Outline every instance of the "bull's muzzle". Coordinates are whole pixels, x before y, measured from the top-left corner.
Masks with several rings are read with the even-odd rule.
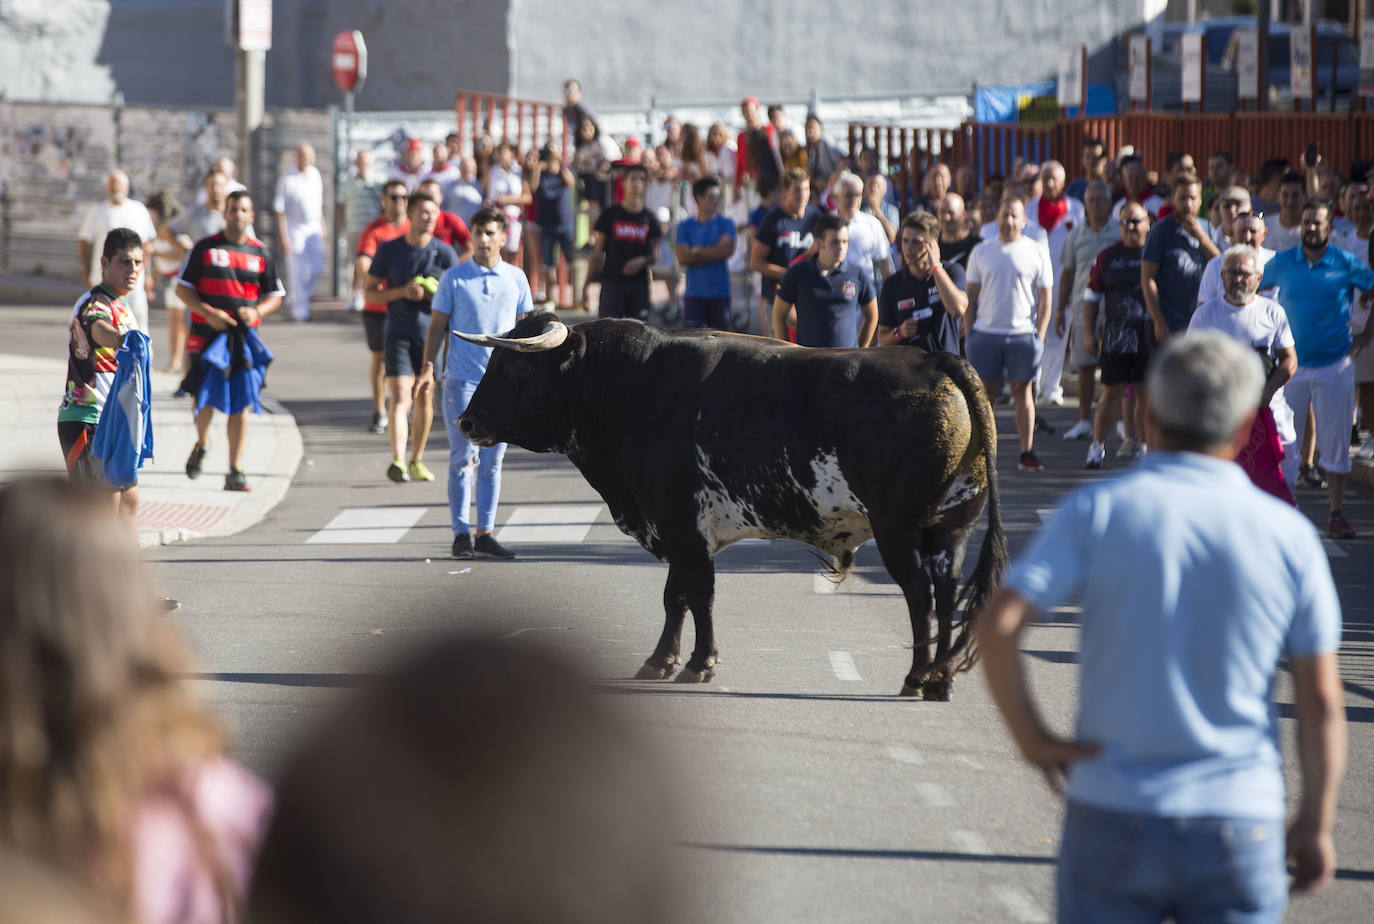
[[[463,438],[480,447],[489,448],[495,445],[498,441],[483,433],[477,423],[472,418],[465,414],[459,418],[457,426]]]

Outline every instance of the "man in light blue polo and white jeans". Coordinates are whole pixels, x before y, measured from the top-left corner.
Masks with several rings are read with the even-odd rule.
[[[991,692],[1021,753],[1058,791],[1067,776],[1067,807],[1057,878],[1058,922],[1280,921],[1290,892],[1315,892],[1331,882],[1337,865],[1331,833],[1346,753],[1344,693],[1337,665],[1342,613],[1319,534],[1300,512],[1255,487],[1233,458],[1248,441],[1265,378],[1254,351],[1217,331],[1171,337],[1158,352],[1148,373],[1147,426],[1151,451],[1138,467],[1116,478],[1092,484],[1068,498],[1007,573],[1004,586],[977,618],[976,632]],[[1029,695],[1017,645],[1026,624],[1077,594],[1082,596],[1078,712],[1073,741],[1048,731]],[[1276,709],[1271,699],[1280,657],[1292,674],[1302,786],[1296,815],[1284,834],[1285,798]],[[1294,866],[1291,885],[1284,857]]]
[[[434,381],[434,364],[446,340],[448,345],[443,407],[450,448],[448,494],[454,539],[451,554],[456,559],[488,558],[511,559],[515,555],[498,543],[493,536],[506,443],[481,449],[465,439],[456,425],[486,370],[492,349],[468,343],[449,333],[455,329],[465,333],[497,335],[514,327],[518,318],[534,309],[532,295],[524,273],[500,258],[508,237],[508,218],[499,207],[485,207],[474,213],[470,227],[473,258],[446,271],[432,300],[432,318],[425,345],[425,361],[416,382],[416,400],[427,400]],[[470,532],[469,506],[475,474],[478,518],[474,537]]]

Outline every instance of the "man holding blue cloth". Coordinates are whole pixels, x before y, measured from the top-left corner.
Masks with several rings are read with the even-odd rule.
[[[424,361],[415,384],[415,401],[431,401],[435,362],[443,345],[448,343],[443,403],[450,448],[448,495],[454,537],[451,553],[455,559],[491,558],[510,559],[515,555],[498,543],[493,536],[506,443],[480,449],[464,438],[456,425],[486,371],[491,349],[469,343],[449,333],[454,330],[470,334],[500,334],[514,327],[519,317],[533,310],[533,299],[525,274],[500,258],[508,236],[508,218],[499,207],[484,207],[474,214],[470,226],[473,258],[444,272],[432,301],[432,318],[424,345]],[[470,530],[469,507],[475,474],[478,517],[474,536]]]

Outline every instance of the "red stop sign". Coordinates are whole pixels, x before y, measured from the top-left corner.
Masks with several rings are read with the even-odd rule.
[[[340,31],[333,39],[331,54],[331,65],[334,82],[342,92],[349,93],[361,88],[366,76],[366,62],[367,54],[364,40],[360,31]]]

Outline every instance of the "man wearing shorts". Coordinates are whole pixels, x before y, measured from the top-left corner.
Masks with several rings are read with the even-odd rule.
[[[1143,385],[1150,354],[1150,318],[1144,298],[1140,268],[1150,221],[1148,210],[1140,202],[1128,201],[1120,210],[1118,219],[1122,240],[1100,252],[1092,266],[1084,294],[1083,337],[1087,354],[1097,355],[1103,389],[1095,417],[1093,438],[1085,463],[1086,468],[1101,469],[1104,461],[1106,435],[1116,422],[1126,386],[1134,386],[1136,414],[1141,418],[1136,432],[1143,434],[1143,415],[1146,404]],[[1118,458],[1130,458],[1138,450],[1129,439],[1118,453]],[[1099,311],[1103,315],[1100,341],[1098,335]]]
[[[365,286],[365,280],[380,245],[405,235],[410,228],[406,210],[408,196],[403,180],[390,180],[383,186],[383,213],[363,229],[359,237],[355,262],[355,278],[360,286]],[[387,314],[387,304],[375,298],[364,298],[363,320],[367,344],[371,355],[369,377],[374,407],[369,430],[374,433],[385,433],[387,428],[384,347],[384,332]]]
[[[1047,247],[1021,233],[1026,222],[1025,201],[1016,194],[1005,196],[997,213],[998,237],[979,242],[970,255],[967,276],[968,309],[963,318],[967,358],[979,375],[989,398],[996,395],[1004,378],[1010,387],[1021,450],[1019,469],[1038,473],[1046,468],[1033,451],[1035,412],[1030,388],[1042,361],[1044,337],[1051,317],[1052,269]]]
[[[1345,477],[1350,472],[1349,435],[1354,413],[1354,356],[1363,351],[1374,337],[1374,329],[1367,325],[1358,337],[1352,338],[1350,327],[1352,288],[1362,291],[1361,302],[1367,306],[1374,298],[1374,272],[1362,259],[1329,243],[1332,229],[1332,205],[1325,200],[1312,199],[1301,211],[1301,245],[1276,254],[1265,267],[1259,287],[1279,286],[1278,299],[1286,311],[1296,347],[1299,368],[1284,390],[1296,420],[1304,419],[1310,405],[1314,411],[1319,465],[1326,474],[1330,511],[1326,533],[1333,539],[1351,539],[1357,534],[1342,513]]]
[[[140,284],[145,252],[140,234],[128,228],[114,228],[105,233],[99,263],[101,281],[78,300],[69,326],[68,367],[65,394],[58,413],[58,434],[69,476],[75,481],[104,484],[100,462],[90,454],[97,424],[117,371],[116,353],[128,332],[138,326],[125,297]],[[137,508],[137,482],[113,488],[115,509],[132,518]]]
[[[390,400],[389,423],[393,459],[386,472],[388,479],[398,483],[408,480],[432,481],[434,477],[421,460],[434,414],[431,394],[415,403],[415,417],[408,464],[402,463],[406,456],[413,385],[424,360],[424,349],[434,288],[446,270],[458,264],[458,257],[451,247],[433,237],[441,206],[431,197],[420,192],[410,195],[407,206],[409,229],[405,234],[381,245],[367,273],[367,290],[372,298],[387,305],[383,350],[386,382]],[[435,281],[432,288],[426,285],[427,278]]]

